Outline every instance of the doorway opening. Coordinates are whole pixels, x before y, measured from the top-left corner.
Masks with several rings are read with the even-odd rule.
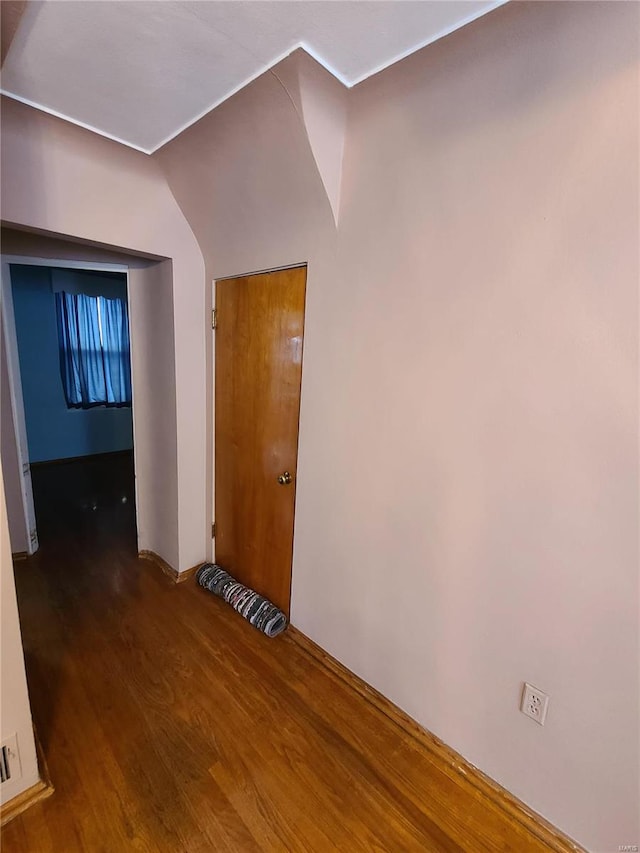
[[[129,320],[128,277],[127,266],[47,262],[26,258],[3,258],[2,271],[2,410],[2,456],[13,559],[35,554],[41,542],[52,541],[62,528],[82,530],[94,538],[116,533],[137,551],[133,414]]]

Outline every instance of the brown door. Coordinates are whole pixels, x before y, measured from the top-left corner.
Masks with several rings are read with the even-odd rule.
[[[215,380],[215,561],[242,582],[269,598],[288,614],[290,598],[304,316],[306,267],[290,269],[223,280],[216,283]]]

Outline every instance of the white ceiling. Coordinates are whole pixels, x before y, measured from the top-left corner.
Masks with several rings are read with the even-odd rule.
[[[150,154],[296,48],[302,47],[349,87],[500,5],[507,0],[300,0],[128,0],[47,0],[28,4],[1,72],[3,93]]]

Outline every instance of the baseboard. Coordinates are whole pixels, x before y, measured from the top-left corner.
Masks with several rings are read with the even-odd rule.
[[[178,575],[175,582],[179,584],[189,580],[194,577],[199,568],[202,566],[205,561],[202,562],[182,572],[178,573]]]
[[[463,788],[472,789],[473,796],[486,800],[488,805],[502,812],[508,820],[520,824],[528,833],[555,853],[587,853],[584,849],[539,815],[430,732],[424,728],[389,700],[353,673],[291,624],[282,637],[288,638],[346,684],[418,742],[430,755],[431,760],[450,778]]]
[[[4,827],[8,823],[33,805],[45,799],[53,794],[55,789],[50,779],[47,762],[41,747],[37,733],[34,727],[34,734],[40,778],[38,782],[13,798],[0,808],[0,826]]]
[[[176,584],[182,583],[193,577],[202,564],[202,562],[182,572],[180,572],[172,566],[156,553],[149,550],[143,550],[138,552],[138,557],[150,561],[156,565]]]
[[[53,793],[53,788],[47,785],[43,780],[39,780],[37,783],[12,799],[6,804],[0,808],[0,826],[4,827],[8,823],[33,805],[49,796]]]

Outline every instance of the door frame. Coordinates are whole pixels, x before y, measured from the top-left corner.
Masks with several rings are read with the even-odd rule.
[[[27,555],[31,555],[39,548],[30,472],[30,464],[26,428],[26,422],[18,351],[10,265],[17,265],[123,273],[126,277],[128,313],[131,317],[129,267],[125,264],[106,263],[2,254],[0,258],[2,317],[5,345],[5,354],[9,379],[9,387],[12,409],[12,418],[21,479],[21,491],[25,528],[28,545]],[[131,371],[134,472],[137,471],[134,406],[135,402],[134,375]],[[137,536],[138,507],[137,476],[134,476],[136,529]],[[129,330],[131,351],[134,347],[130,323]]]

